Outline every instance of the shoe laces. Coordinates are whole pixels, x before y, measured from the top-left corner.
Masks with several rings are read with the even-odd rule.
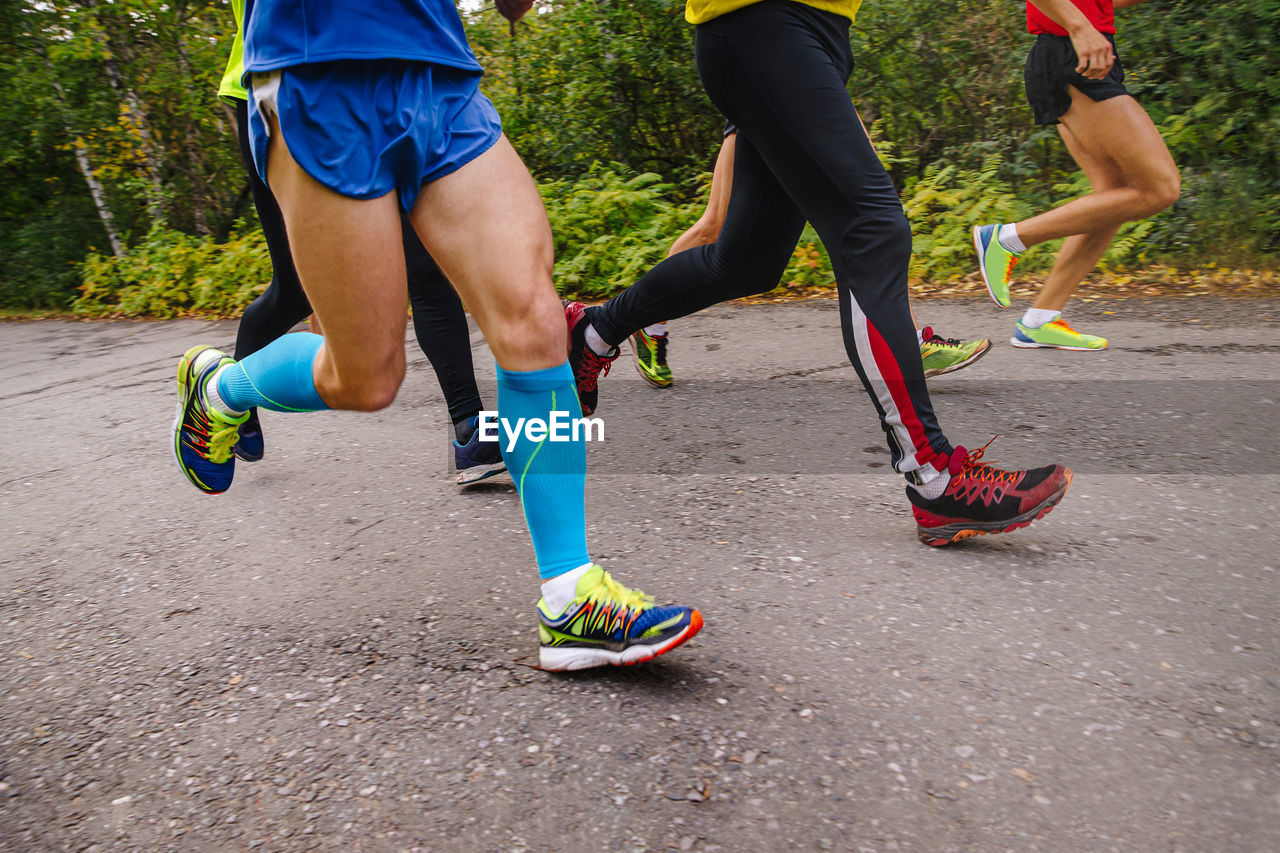
[[[211,416],[204,404],[197,409],[192,422],[188,428],[188,444],[211,463],[220,464],[229,460],[234,446],[239,438],[239,423],[229,422]]]
[[[935,333],[929,337],[924,339],[924,342],[930,344],[937,346],[953,347],[958,347],[962,345],[963,341],[959,339],[943,338]]]
[[[580,390],[595,390],[599,379],[609,373],[612,364],[617,356],[610,357],[597,355],[584,341],[582,352],[582,357],[576,373]]]
[[[1021,472],[1005,470],[993,467],[989,464],[981,462],[986,449],[998,438],[997,434],[983,446],[972,451],[968,451],[960,472],[952,479],[961,480],[968,478],[995,484],[1006,483],[1011,486],[1015,485]]]
[[[1068,322],[1065,319],[1059,318],[1049,322],[1047,325],[1074,335],[1080,335],[1080,333],[1070,326]]]
[[[664,334],[659,336],[652,336],[651,339],[655,342],[656,346],[655,360],[660,364],[666,364],[668,341],[668,335]]]
[[[643,610],[648,606],[653,604],[654,599],[641,591],[631,589],[617,581],[606,571],[602,571],[600,582],[589,592],[588,597],[595,600],[612,600],[629,609]]]

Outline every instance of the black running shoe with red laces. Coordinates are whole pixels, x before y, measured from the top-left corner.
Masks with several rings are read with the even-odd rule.
[[[1026,526],[1049,512],[1065,494],[1072,478],[1072,471],[1063,465],[1054,465],[1026,470],[1003,470],[980,462],[989,443],[972,452],[957,446],[949,461],[950,482],[941,497],[930,501],[909,485],[906,490],[917,522],[919,539],[931,546],[943,546],[977,535],[1008,532]]]
[[[609,356],[599,356],[586,343],[585,334],[588,324],[585,313],[585,307],[582,303],[564,300],[565,315],[570,339],[569,363],[574,375],[577,392],[584,418],[595,412],[598,400],[598,379],[608,373],[613,362],[620,355],[620,350],[615,347]]]

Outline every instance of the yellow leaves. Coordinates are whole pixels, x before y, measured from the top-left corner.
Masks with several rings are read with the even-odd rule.
[[[1086,279],[1073,297],[1085,301],[1136,298],[1175,298],[1211,295],[1251,298],[1280,298],[1280,271],[1202,267],[1187,270],[1163,265],[1152,265],[1120,272],[1096,272]],[[975,272],[959,278],[914,276],[909,285],[912,298],[982,298],[986,291],[979,273]],[[1037,292],[1041,282],[1038,276],[1032,279],[1015,278],[1011,285],[1011,293],[1018,299],[1030,298]]]

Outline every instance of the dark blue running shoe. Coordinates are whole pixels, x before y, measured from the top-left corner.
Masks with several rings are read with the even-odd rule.
[[[249,410],[249,418],[240,426],[237,441],[233,448],[234,455],[239,459],[245,462],[255,462],[261,460],[264,455],[264,440],[258,415],[258,411],[256,407]]]
[[[188,350],[180,360],[177,372],[179,399],[173,427],[172,450],[179,468],[195,487],[209,495],[225,492],[233,480],[235,459],[231,449],[237,440],[239,426],[248,418],[248,412],[237,417],[226,416],[209,403],[206,386],[209,380],[221,367],[236,363],[229,356],[211,347],[195,346]]]
[[[481,441],[478,428],[478,417],[473,416],[466,422],[470,435],[464,444],[455,439],[453,443],[456,473],[456,482],[460,485],[468,485],[501,474],[507,470],[501,454],[499,441]]]

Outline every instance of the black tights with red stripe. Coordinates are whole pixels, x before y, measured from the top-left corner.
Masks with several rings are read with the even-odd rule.
[[[864,130],[844,85],[853,67],[846,18],[788,0],[765,0],[698,26],[696,42],[697,68],[711,100],[739,130],[730,201],[722,232],[715,243],[682,252],[657,265],[629,289],[587,315],[603,339],[615,346],[646,325],[696,312],[717,303],[771,290],[781,278],[807,219],[813,224],[828,250],[836,276],[845,348],[877,409],[891,449],[895,469],[907,473],[929,464],[945,469],[951,448],[938,425],[925,384],[919,347],[908,304],[907,277],[912,235],[899,199]]]

